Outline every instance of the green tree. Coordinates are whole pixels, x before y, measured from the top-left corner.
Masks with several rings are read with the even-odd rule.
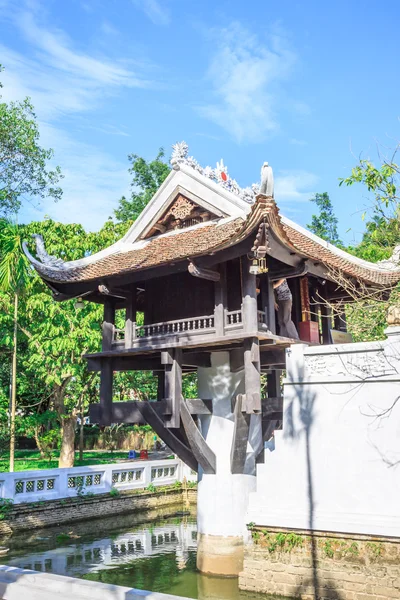
[[[15,435],[16,399],[17,375],[17,352],[18,314],[19,298],[29,279],[27,267],[27,263],[22,252],[22,241],[19,228],[11,222],[5,219],[0,219],[0,290],[10,295],[13,299],[13,326],[12,349],[11,390],[10,431],[10,472],[14,471]]]
[[[361,244],[353,251],[359,256],[368,260],[375,261],[390,257],[394,247],[400,243],[400,197],[399,193],[400,175],[400,167],[395,160],[400,148],[399,143],[388,157],[380,154],[380,163],[377,167],[371,159],[360,159],[359,164],[353,168],[350,176],[339,180],[339,185],[345,185],[350,186],[359,183],[366,187],[372,198],[371,204],[362,215],[363,220],[366,220],[366,229]]]
[[[338,221],[335,215],[332,203],[327,192],[322,193],[316,193],[314,197],[309,200],[316,204],[319,210],[319,215],[312,215],[312,223],[306,226],[314,233],[323,239],[334,245],[342,245],[337,229]]]
[[[400,242],[400,203],[399,186],[400,168],[396,161],[396,157],[400,147],[398,143],[394,150],[387,156],[379,152],[380,163],[376,165],[371,159],[360,159],[359,163],[353,168],[349,177],[339,180],[339,185],[351,186],[355,184],[360,184],[365,187],[370,195],[371,201],[362,215],[362,219],[366,222],[366,230],[359,245],[347,248],[351,253],[363,259],[374,262],[389,258],[392,254],[394,249]],[[389,294],[389,289],[383,297],[373,293],[368,297],[362,298],[362,292],[359,301],[348,307],[346,312],[349,326],[356,341],[364,341],[378,339],[382,339],[386,325],[386,314],[389,305],[399,304],[400,286],[396,286]]]
[[[50,197],[57,201],[62,195],[61,188],[57,185],[62,175],[59,167],[48,169],[48,163],[53,157],[53,150],[42,148],[39,143],[40,139],[39,131],[34,110],[28,97],[21,102],[2,102],[0,94],[0,216],[16,214],[20,207],[23,199],[38,199]]]
[[[143,158],[135,154],[129,155],[128,158],[131,163],[129,172],[133,177],[131,185],[132,191],[129,199],[122,197],[119,201],[118,207],[114,212],[118,221],[123,222],[132,221],[136,220],[139,215],[151,199],[168,175],[170,171],[170,167],[164,160],[165,155],[164,151],[161,147],[156,157],[153,161],[147,161]]]

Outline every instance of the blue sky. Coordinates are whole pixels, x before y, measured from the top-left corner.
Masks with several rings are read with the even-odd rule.
[[[23,220],[39,219],[46,215],[65,222],[80,222],[93,231],[111,215],[120,195],[129,193],[128,153],[135,153],[152,159],[162,145],[168,154],[173,143],[184,140],[203,167],[223,158],[231,174],[243,187],[259,180],[260,166],[267,159],[273,167],[276,181],[276,199],[283,213],[304,226],[309,222],[314,207],[308,200],[313,193],[328,190],[340,221],[340,231],[347,241],[360,238],[363,227],[360,214],[369,201],[363,187],[338,188],[338,178],[348,175],[359,155],[376,155],[376,141],[392,148],[399,136],[399,80],[397,70],[399,3],[389,0],[384,6],[370,0],[348,2],[241,0],[42,0],[0,0],[0,61],[7,69],[1,76],[5,100],[32,97],[40,123],[43,144],[53,148],[64,173],[64,198],[57,204],[46,202],[39,207],[27,206],[21,216]]]

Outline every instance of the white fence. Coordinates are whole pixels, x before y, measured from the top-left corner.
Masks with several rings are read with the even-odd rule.
[[[12,499],[15,504],[45,500],[53,500],[78,496],[82,494],[100,494],[110,492],[113,488],[120,491],[146,488],[151,484],[155,486],[172,485],[177,482],[182,482],[184,477],[188,481],[196,481],[197,475],[178,459],[166,459],[164,460],[147,461],[141,460],[121,463],[81,467],[28,471],[12,473],[0,473],[0,498]]]

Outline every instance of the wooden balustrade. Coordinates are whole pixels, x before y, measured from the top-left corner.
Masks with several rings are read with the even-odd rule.
[[[209,331],[214,329],[214,315],[207,316],[203,316],[159,323],[137,326],[136,327],[136,337],[141,339],[146,338],[170,335],[178,335],[184,333],[195,333],[199,331]]]
[[[242,312],[241,310],[237,310],[235,311],[226,311],[225,327],[229,329],[230,328],[240,328],[242,325],[243,320],[242,317]]]
[[[215,315],[202,316],[144,325],[139,325],[133,321],[128,324],[132,331],[128,330],[128,338],[127,335],[127,328],[123,329],[113,328],[113,344],[119,346],[124,343],[127,349],[138,340],[175,335],[215,332]],[[228,330],[243,329],[243,315],[242,310],[229,311],[225,310],[224,317],[224,329]],[[265,325],[266,320],[266,316],[264,311],[257,310],[257,321],[259,326]]]

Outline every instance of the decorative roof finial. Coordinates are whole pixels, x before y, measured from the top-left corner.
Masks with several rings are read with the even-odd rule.
[[[36,243],[36,252],[37,256],[44,265],[61,268],[64,266],[64,261],[58,257],[52,256],[48,254],[45,248],[44,241],[42,236],[38,234],[33,234],[32,237]]]
[[[274,197],[274,181],[272,168],[270,167],[268,162],[264,162],[264,163],[261,169],[261,180],[260,193],[268,197]]]

